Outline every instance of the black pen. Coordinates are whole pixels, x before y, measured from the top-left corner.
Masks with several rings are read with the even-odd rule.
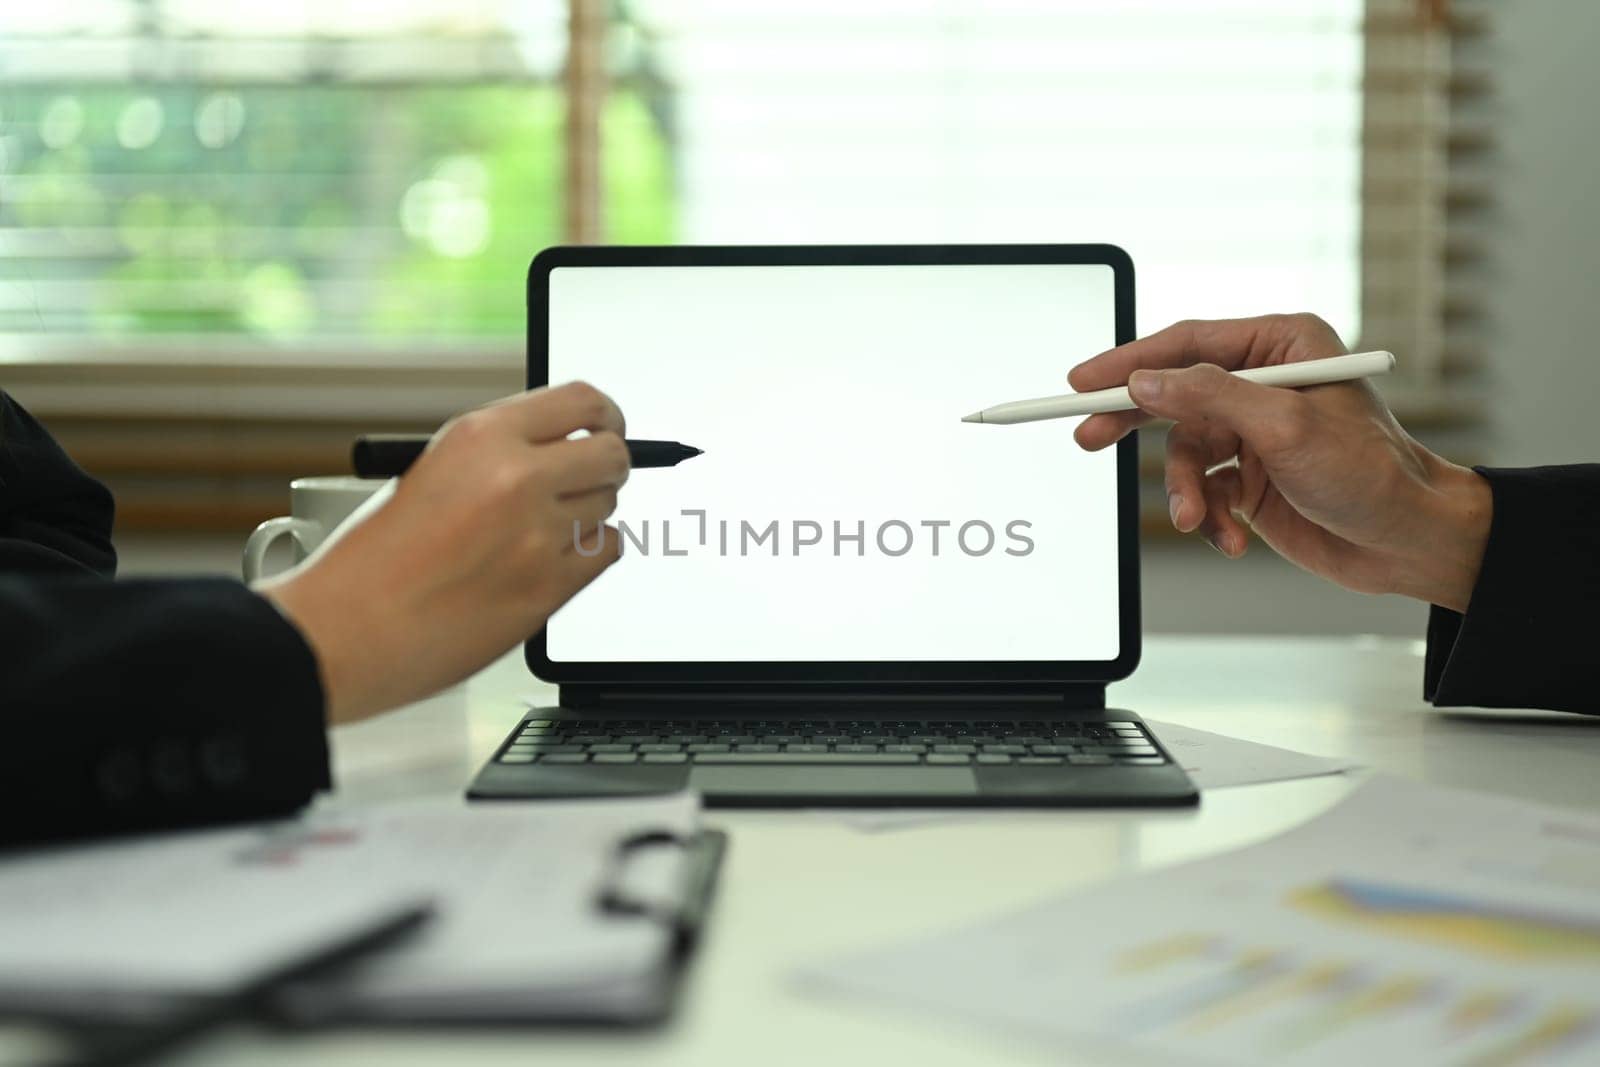
[[[425,900],[405,907],[309,953],[253,977],[233,989],[175,1013],[172,1017],[66,1063],[74,1067],[120,1067],[147,1062],[198,1036],[230,1023],[248,1020],[262,1015],[281,992],[296,982],[317,977],[394,944],[421,928],[434,916],[434,903]]]
[[[356,475],[363,478],[390,478],[402,475],[423,451],[431,439],[430,435],[412,434],[371,434],[359,437],[353,446],[352,459]],[[635,468],[656,468],[676,466],[683,461],[702,454],[704,450],[672,441],[642,440],[626,440],[631,466]]]

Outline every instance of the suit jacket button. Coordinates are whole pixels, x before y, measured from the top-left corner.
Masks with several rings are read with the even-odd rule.
[[[151,753],[149,761],[150,780],[160,792],[170,794],[182,794],[190,791],[194,781],[188,753],[184,745],[176,741],[166,741],[158,744]]]
[[[113,803],[125,802],[136,796],[140,788],[142,777],[138,760],[132,751],[118,749],[101,760],[95,770],[95,780],[102,797]]]
[[[244,746],[239,739],[231,737],[210,739],[200,745],[200,766],[203,777],[212,784],[219,787],[227,787],[237,785],[245,779],[248,767]]]

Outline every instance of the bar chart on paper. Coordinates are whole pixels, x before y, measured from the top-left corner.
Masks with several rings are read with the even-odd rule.
[[[1126,995],[1104,1021],[1117,1030],[1179,1045],[1185,1056],[1213,1049],[1223,1056],[1245,1047],[1264,1059],[1349,1062],[1366,1051],[1381,1049],[1388,1058],[1403,1052],[1420,1064],[1443,1054],[1447,1061],[1492,1064],[1530,1063],[1571,1052],[1575,1063],[1600,1056],[1600,1001],[1572,999],[1498,979],[1461,980],[1451,972],[1348,955],[1307,953],[1277,945],[1191,933],[1142,944],[1121,955],[1106,981]]]
[[[939,937],[836,962],[807,976],[821,988],[881,999],[1084,1046],[1133,1049],[1157,1060],[1273,1064],[1466,1064],[1479,1067],[1600,1062],[1600,820],[1380,779],[1369,783],[1334,811],[1283,837],[1230,854],[1132,878]]]

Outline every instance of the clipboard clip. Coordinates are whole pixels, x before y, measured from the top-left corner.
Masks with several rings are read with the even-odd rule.
[[[649,830],[630,835],[619,841],[603,877],[597,899],[598,910],[609,915],[646,917],[670,929],[678,948],[684,948],[695,939],[708,911],[726,843],[726,835],[720,831],[704,830],[688,836],[665,830]],[[634,894],[626,885],[626,875],[630,865],[643,851],[666,847],[676,848],[684,853],[685,865],[675,894],[670,900],[650,899]]]

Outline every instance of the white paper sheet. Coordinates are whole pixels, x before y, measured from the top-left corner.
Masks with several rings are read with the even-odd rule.
[[[1147,720],[1147,724],[1202,790],[1336,774],[1362,766],[1358,762],[1342,758],[1318,756],[1241,739],[1174,723]]]
[[[1274,840],[1213,858],[1114,882],[956,931],[820,965],[801,976],[808,988],[856,1003],[873,1000],[971,1021],[1057,1049],[1068,1047],[1177,1063],[1283,1064],[1600,1063],[1600,817],[1378,777],[1332,811]]]
[[[1307,754],[1227,736],[1178,724],[1146,720],[1149,726],[1202,790],[1336,774],[1362,766],[1355,761]],[[817,814],[849,825],[865,832],[880,832],[960,819],[992,816],[993,812],[970,808],[942,809],[863,809],[821,810]]]

